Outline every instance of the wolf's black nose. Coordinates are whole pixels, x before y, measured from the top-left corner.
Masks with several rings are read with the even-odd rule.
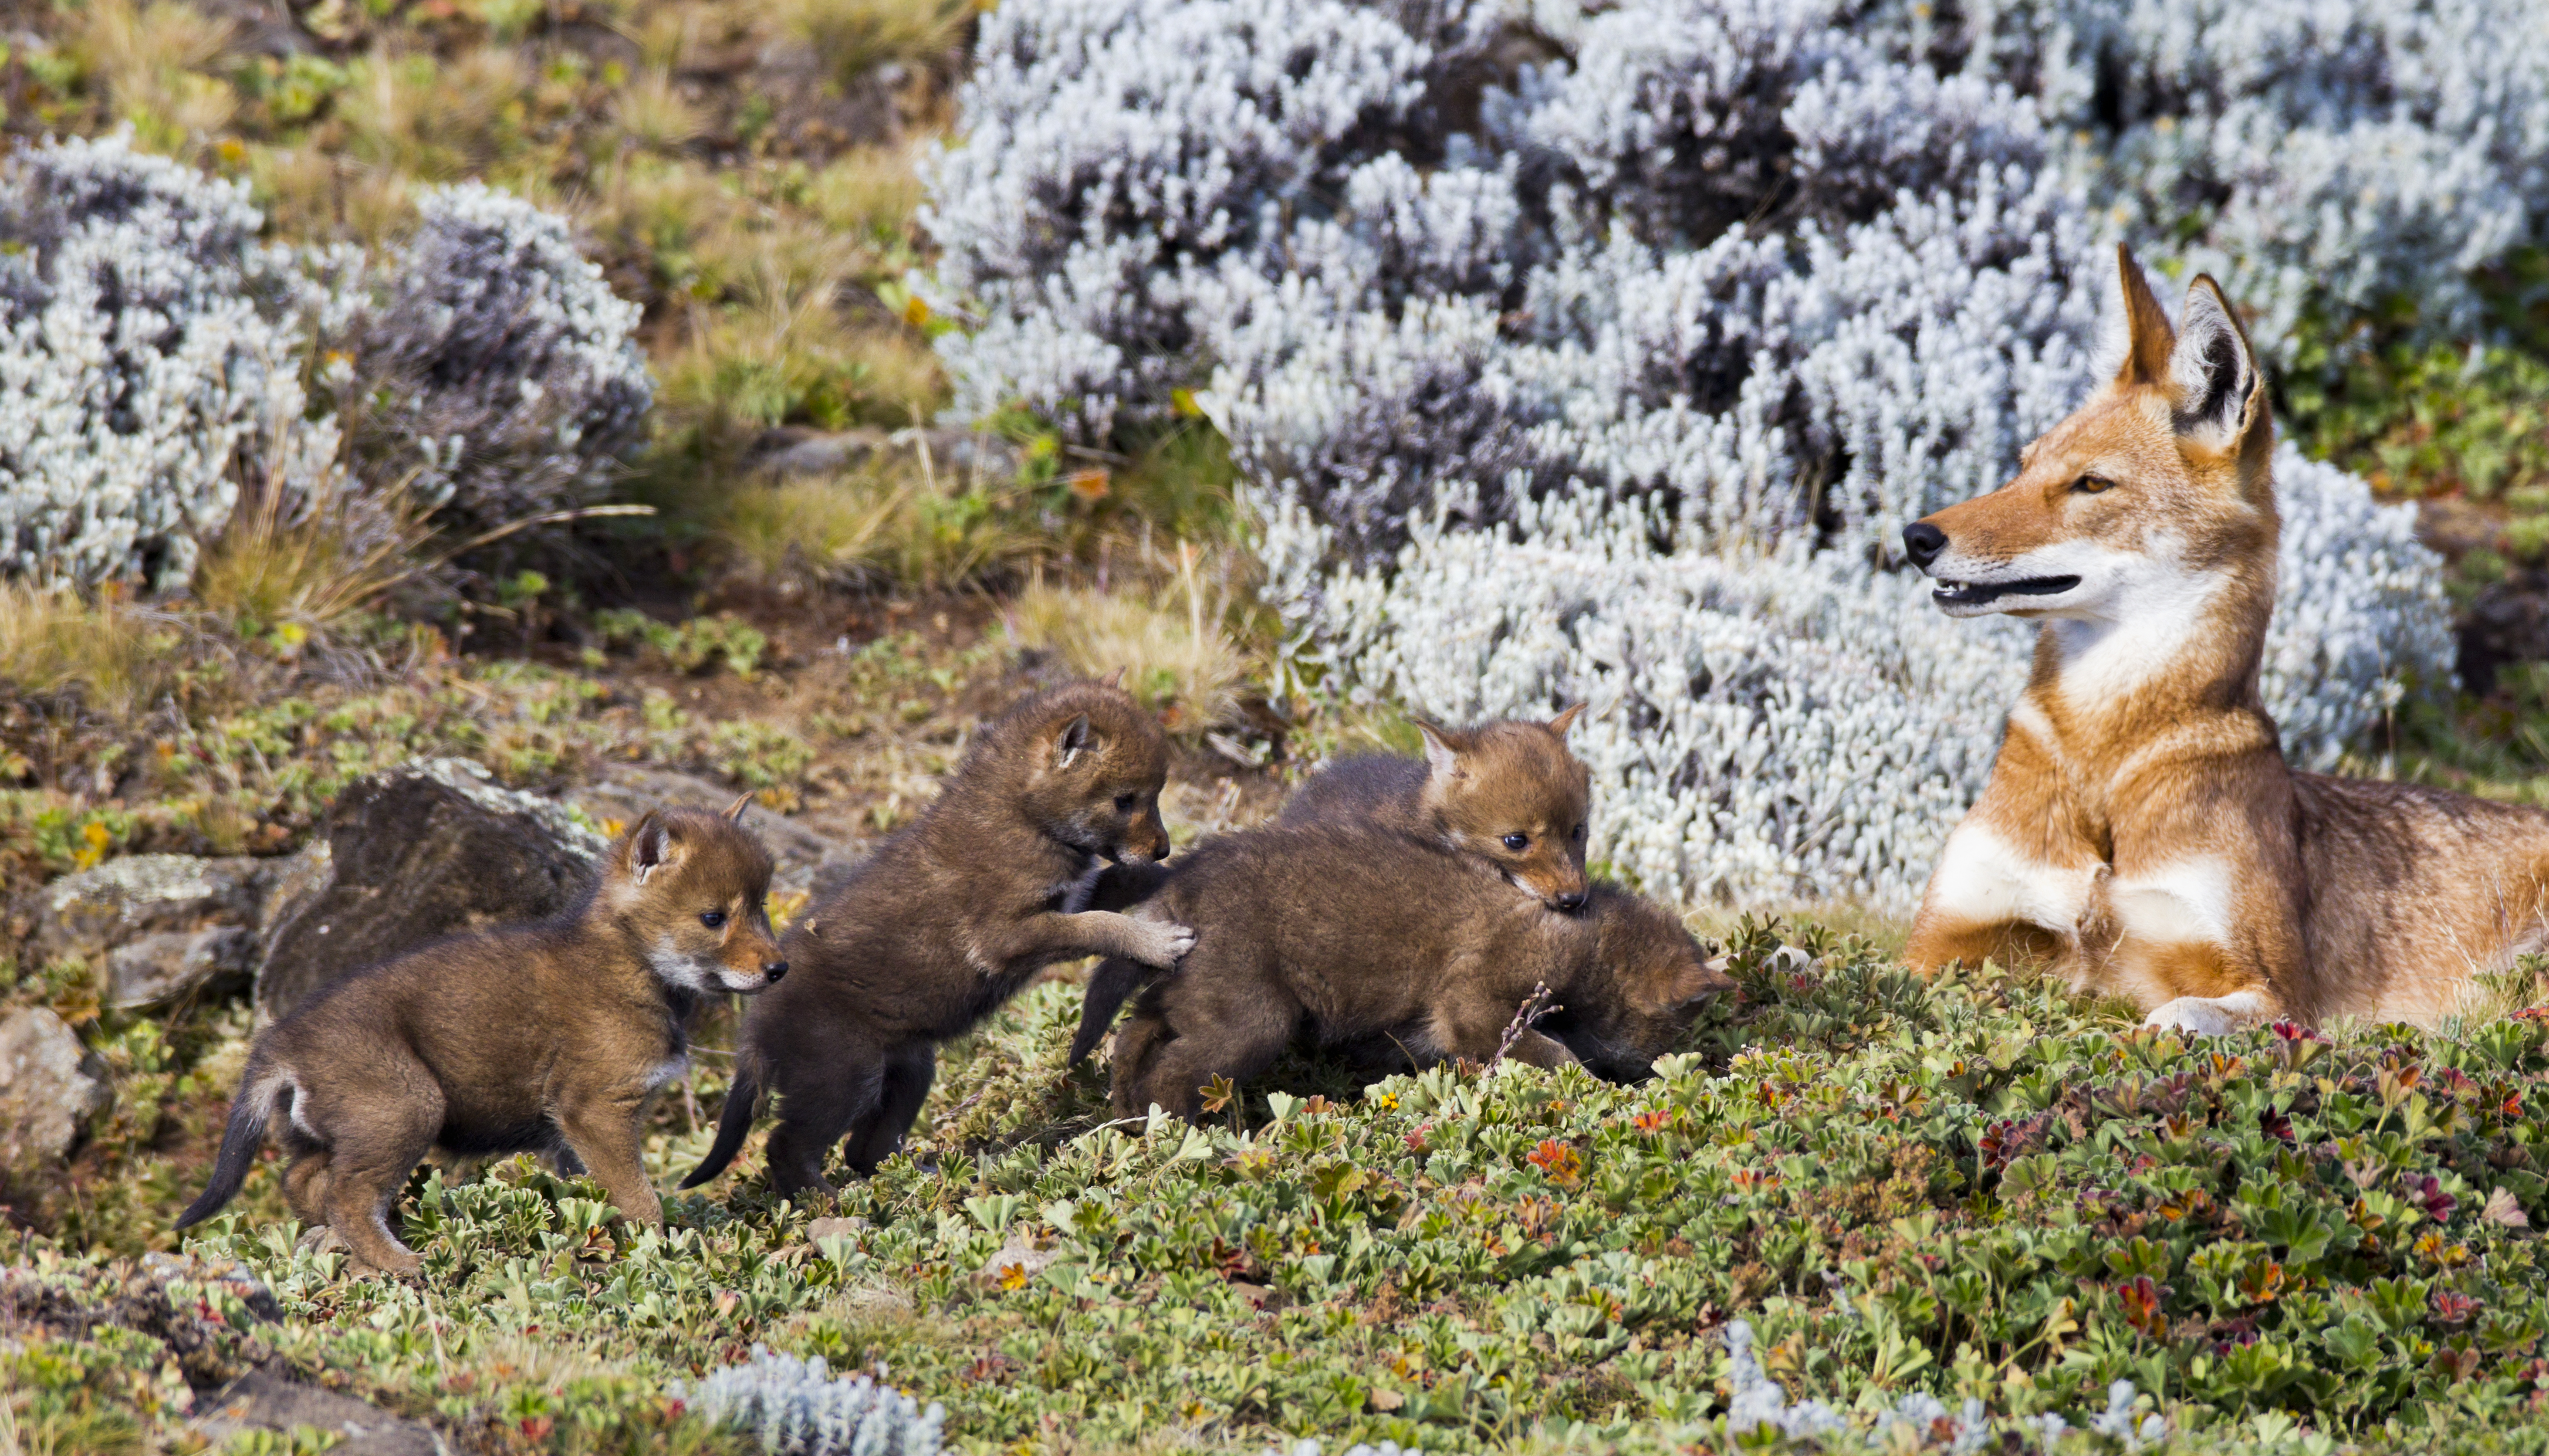
[[[768,980],[775,983],[784,977],[790,967],[786,959],[763,963],[762,968]]]
[[[1581,909],[1587,901],[1587,893],[1580,891],[1561,893],[1554,901],[1557,908],[1563,912],[1572,913]]]
[[[1917,521],[1903,528],[1903,538],[1909,558],[1916,567],[1926,569],[1947,545],[1948,539],[1944,532],[1926,521]]]

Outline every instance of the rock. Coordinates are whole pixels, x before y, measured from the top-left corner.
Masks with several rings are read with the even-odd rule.
[[[269,865],[248,858],[210,859],[155,854],[127,856],[54,881],[38,894],[30,960],[36,965],[62,958],[90,958],[152,934],[193,932],[212,926],[247,926],[255,923],[263,890],[273,871]]]
[[[449,1449],[430,1425],[398,1416],[364,1401],[295,1381],[272,1369],[258,1369],[239,1377],[203,1404],[202,1411],[190,1423],[193,1429],[218,1445],[247,1430],[287,1431],[305,1425],[342,1437],[329,1449],[332,1456],[445,1456]]]
[[[279,894],[255,975],[255,1002],[262,1017],[281,1017],[312,992],[350,971],[396,956],[448,933],[545,918],[573,904],[607,844],[552,801],[500,788],[480,765],[445,758],[375,774],[350,785],[332,807],[307,862],[286,871],[292,890]]]
[[[835,1237],[847,1237],[855,1240],[858,1235],[872,1227],[869,1221],[860,1217],[830,1217],[813,1220],[807,1228],[807,1242],[818,1249],[825,1239]]]
[[[1024,1231],[1012,1232],[1007,1241],[978,1271],[978,1280],[994,1290],[1018,1287],[1062,1258],[1062,1248],[1053,1240],[1038,1241]]]
[[[652,808],[686,808],[721,814],[734,800],[737,790],[693,775],[637,766],[615,765],[606,768],[600,780],[568,791],[566,801],[597,822],[631,824]],[[773,890],[791,892],[807,889],[817,868],[838,855],[840,847],[827,838],[755,802],[746,808],[740,823],[757,837],[774,858]]]
[[[281,1319],[281,1307],[269,1288],[245,1264],[234,1259],[212,1258],[190,1252],[177,1254],[156,1251],[143,1254],[140,1267],[143,1274],[162,1287],[190,1286],[207,1291],[220,1290],[236,1296],[255,1318],[271,1321]]]
[[[817,432],[792,428],[768,431],[755,442],[751,468],[781,479],[838,474],[861,467],[885,452],[918,460],[925,445],[929,471],[946,482],[1008,480],[1016,475],[1023,459],[1013,442],[989,431],[957,429],[902,429],[891,433],[865,428],[831,432]]]
[[[2535,568],[2514,573],[2481,591],[2464,611],[2458,629],[2458,671],[2468,691],[2483,697],[2495,690],[2500,673],[2508,668],[2549,659],[2549,570]]]
[[[216,926],[194,932],[157,932],[108,952],[108,1002],[119,1010],[172,1003],[198,991],[218,995],[241,986],[254,958],[255,939],[251,931],[235,926]]]
[[[18,1011],[0,1022],[0,1171],[21,1172],[59,1162],[66,1156],[90,1119],[106,1105],[110,1096],[103,1061],[85,1049],[70,1028],[51,1010],[36,1006]]]

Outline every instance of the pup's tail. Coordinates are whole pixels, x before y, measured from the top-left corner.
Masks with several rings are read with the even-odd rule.
[[[1077,1065],[1093,1050],[1099,1039],[1110,1029],[1124,1001],[1141,988],[1153,973],[1153,968],[1131,959],[1118,957],[1103,960],[1091,974],[1086,990],[1082,1017],[1065,1064]]]
[[[753,1122],[760,1089],[749,1059],[739,1055],[734,1079],[726,1095],[713,1143],[705,1160],[678,1185],[680,1189],[691,1189],[707,1183],[723,1172],[741,1148]]]
[[[287,1072],[252,1058],[235,1095],[209,1186],[177,1219],[174,1227],[181,1231],[212,1217],[237,1194],[260,1149],[279,1095],[291,1084]]]

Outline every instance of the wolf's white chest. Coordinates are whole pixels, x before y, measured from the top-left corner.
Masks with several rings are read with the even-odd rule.
[[[1987,825],[1969,819],[1950,834],[1928,892],[1934,907],[1957,919],[1978,924],[2026,923],[2068,936],[2075,933],[2095,894],[2100,868],[2095,863],[2067,866],[2024,853]]]

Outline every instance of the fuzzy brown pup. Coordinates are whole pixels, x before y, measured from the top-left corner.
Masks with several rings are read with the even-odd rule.
[[[765,849],[735,823],[746,798],[722,816],[686,811],[649,812],[612,846],[594,886],[580,906],[548,922],[458,935],[325,987],[258,1037],[233,1105],[211,1184],[176,1223],[181,1230],[213,1216],[236,1194],[275,1116],[284,1117],[285,1198],[303,1223],[328,1225],[365,1267],[414,1274],[421,1262],[391,1231],[386,1211],[415,1166],[432,1147],[465,1156],[541,1151],[566,1174],[590,1169],[623,1216],[660,1225],[661,1206],[641,1167],[639,1126],[648,1099],[687,1069],[687,1022],[704,993],[763,991],[789,970],[764,909],[773,864]]]
[[[1415,838],[1425,846],[1466,859],[1549,909],[1573,914],[1587,901],[1585,860],[1590,771],[1566,748],[1563,736],[1582,711],[1581,703],[1568,706],[1546,723],[1499,719],[1457,731],[1418,721],[1428,754],[1424,761],[1377,755],[1344,759],[1311,777],[1287,799],[1275,827],[1364,826]],[[1104,961],[1090,977],[1068,1062],[1076,1064],[1090,1054],[1126,1000],[1157,973],[1136,961]],[[1109,908],[1129,908],[1157,888],[1160,873],[1135,866],[1107,874],[1093,903]]]
[[[1688,1028],[1702,998],[1731,986],[1672,913],[1617,886],[1594,882],[1578,915],[1551,915],[1447,851],[1410,847],[1404,837],[1366,824],[1265,829],[1221,838],[1189,852],[1136,915],[1169,918],[1197,927],[1197,943],[1176,973],[1149,984],[1115,1044],[1114,1102],[1119,1113],[1132,1116],[1155,1104],[1192,1120],[1200,1116],[1199,1087],[1217,1075],[1241,1082],[1262,1072],[1296,1035],[1363,1053],[1392,1047],[1411,1063],[1494,1056],[1520,1006],[1544,983],[1559,1007],[1541,1028],[1522,1031],[1508,1054],[1543,1067],[1579,1061],[1607,1076],[1636,1078]]]
[[[1157,806],[1166,775],[1167,741],[1152,716],[1112,683],[1080,683],[1029,697],[985,731],[928,811],[878,849],[835,893],[790,928],[785,948],[795,970],[785,985],[756,1002],[744,1024],[735,1076],[710,1153],[681,1186],[696,1187],[724,1170],[746,1138],[761,1091],[780,1094],[767,1156],[774,1185],[783,1195],[831,1190],[822,1170],[829,1148],[845,1138],[848,1166],[862,1178],[893,1152],[915,1118],[934,1077],[935,1046],[977,1025],[1051,962],[1096,955],[1173,967],[1193,942],[1182,926],[1086,907],[1108,861],[1159,861],[1172,849]]]
[[[1375,755],[1343,760],[1309,779],[1288,799],[1276,822],[1278,827],[1366,823],[1417,836],[1491,866],[1517,888],[1557,910],[1572,912],[1585,902],[1589,771],[1565,746],[1564,735],[1583,710],[1579,702],[1548,721],[1494,720],[1458,732],[1418,720],[1427,755],[1423,761]]]

